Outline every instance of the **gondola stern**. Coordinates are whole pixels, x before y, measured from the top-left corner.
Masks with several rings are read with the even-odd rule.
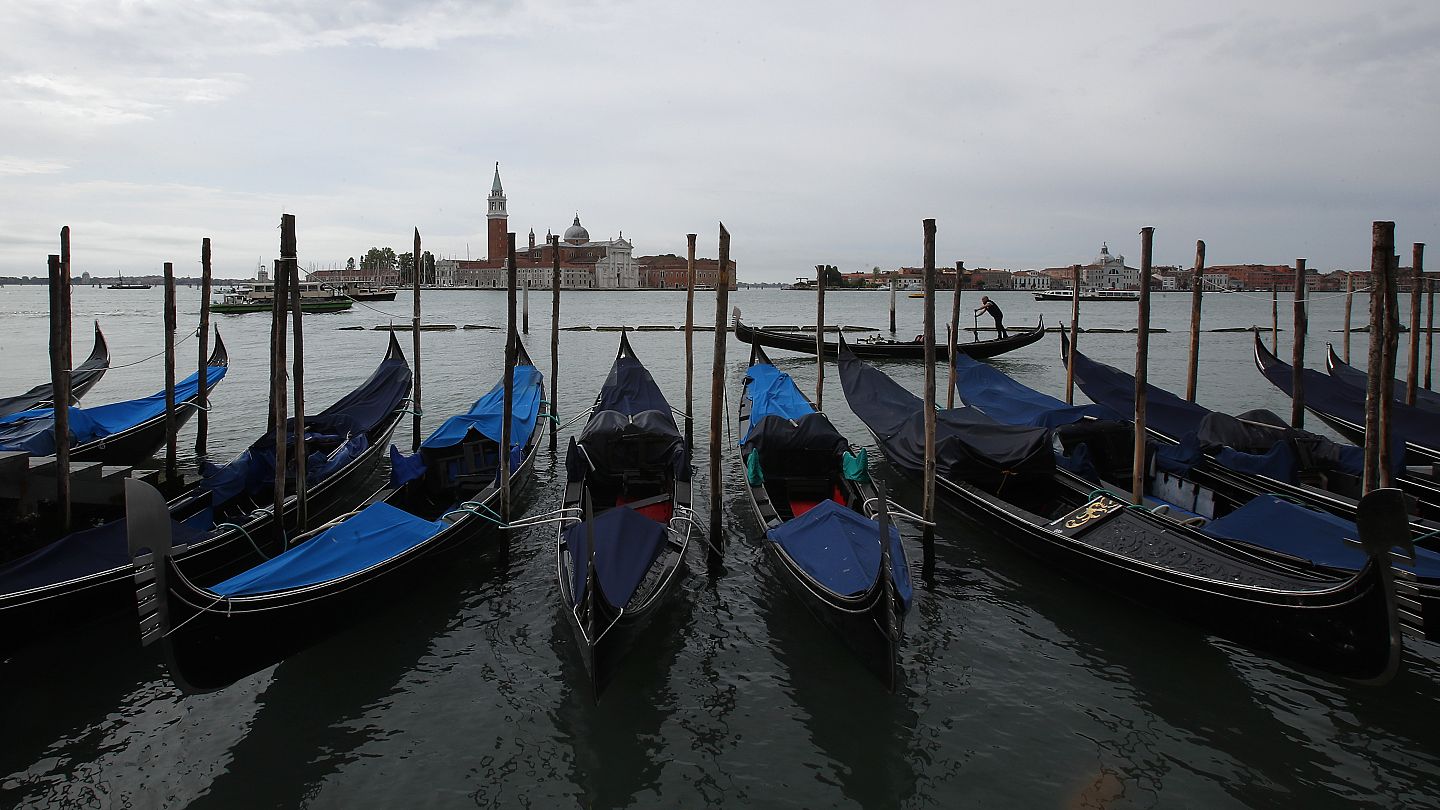
[[[386,353],[383,360],[399,360],[408,364],[407,360],[396,336],[396,331],[392,329],[389,332],[389,339]]]
[[[228,367],[228,350],[217,326],[215,330],[215,344],[207,361],[207,367]]]
[[[1375,686],[1387,684],[1397,675],[1401,667],[1404,638],[1395,573],[1391,560],[1394,555],[1414,561],[1414,548],[1410,533],[1404,494],[1399,488],[1380,488],[1364,495],[1358,503],[1356,521],[1359,538],[1358,544],[1369,557],[1369,562],[1359,576],[1364,576],[1370,568],[1378,568],[1379,584],[1383,596],[1388,635],[1385,662],[1373,676],[1354,678],[1359,683]]]
[[[148,646],[162,639],[169,630],[167,567],[172,549],[172,536],[169,510],[163,495],[152,485],[136,479],[127,479],[125,483],[127,546],[134,568],[135,592],[142,646]]]

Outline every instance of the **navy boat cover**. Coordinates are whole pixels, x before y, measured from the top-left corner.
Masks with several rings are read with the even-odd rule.
[[[132,565],[128,547],[126,520],[122,518],[96,527],[74,532],[27,555],[0,566],[0,594],[9,594],[53,585]],[[171,521],[172,542],[176,544],[193,542],[204,537],[213,526],[213,514],[209,509],[198,512],[185,523]]]
[[[1055,464],[1047,428],[1000,424],[975,408],[957,408],[937,412],[936,459],[938,473],[993,490],[1013,478],[1050,478]],[[877,370],[854,356],[848,349],[841,352],[839,362],[842,387],[851,409],[876,435],[891,462],[912,473],[923,473],[925,461],[923,401]]]
[[[1273,550],[1316,565],[1357,572],[1365,564],[1367,556],[1363,550],[1350,545],[1345,540],[1359,538],[1355,524],[1340,517],[1310,509],[1267,495],[1255,498],[1230,514],[1206,524],[1201,531],[1210,536]],[[1394,561],[1398,567],[1409,568],[1424,578],[1440,578],[1440,554],[1423,548],[1415,548],[1416,559],[1413,568],[1399,560]]]
[[[306,542],[212,587],[214,594],[226,597],[250,596],[278,592],[320,584],[368,569],[415,547],[434,536],[449,525],[443,521],[428,521],[383,502],[376,502],[338,525],[325,530]]]
[[[104,438],[134,427],[164,414],[166,397],[163,390],[148,397],[87,408],[69,407],[70,430],[72,447]],[[26,451],[37,457],[55,454],[54,408],[42,408],[14,413],[0,418],[0,450]],[[177,404],[194,398],[198,394],[199,376],[198,372],[177,383],[174,397]],[[208,387],[213,387],[223,378],[228,370],[226,366],[207,366]]]
[[[1332,377],[1348,385],[1365,390],[1368,384],[1368,373],[1345,363],[1334,354],[1332,346],[1330,350],[1329,371]],[[1432,411],[1440,411],[1440,393],[1417,386],[1416,393],[1416,406],[1422,409]],[[1396,379],[1392,385],[1392,395],[1397,403],[1405,403],[1407,382]]]
[[[681,480],[688,480],[689,470],[688,449],[674,419],[668,402],[648,371],[633,354],[623,354],[617,357],[597,399],[594,413],[580,434],[579,445],[585,456],[596,471],[615,474],[627,469],[648,469],[670,467]],[[573,481],[578,470],[568,461],[577,454],[572,453],[567,459]]]
[[[386,358],[363,384],[315,416],[307,416],[305,422],[307,442],[339,444],[331,453],[315,452],[307,455],[307,484],[314,485],[370,447],[367,434],[397,409],[408,395],[412,378],[410,369],[403,356]],[[263,492],[274,484],[275,433],[272,429],[224,467],[202,462],[202,486],[213,491],[212,503],[218,507],[241,493]],[[293,434],[294,422],[291,418],[286,425],[287,435]]]
[[[1307,368],[1302,371],[1306,407],[1364,429],[1366,391],[1346,383],[1332,376]],[[1401,403],[1392,403],[1390,412],[1392,440],[1398,448],[1403,441],[1440,453],[1440,421],[1434,412]],[[1293,395],[1291,366],[1274,357],[1257,342],[1257,354],[1263,362],[1262,372],[1269,381],[1287,395]],[[1396,465],[1403,464],[1404,454],[1396,452],[1391,455]]]
[[[1108,406],[1100,404],[1067,405],[1061,400],[1041,393],[1020,383],[994,367],[963,354],[954,359],[957,391],[966,404],[977,408],[998,421],[1008,424],[1044,427],[1053,427],[1074,422],[1086,417],[1104,420],[1120,420],[1125,419]]]
[[[879,524],[831,500],[825,500],[798,517],[766,532],[767,539],[778,544],[808,574],[831,591],[842,596],[854,596],[866,592],[876,580],[880,565]],[[898,530],[890,525],[891,576],[904,610],[908,611],[913,595],[913,588],[903,547]]]
[[[665,526],[627,507],[615,507],[591,518],[588,522],[594,534],[596,575],[603,598],[612,608],[621,609],[629,603],[639,585],[664,548],[667,531]],[[572,596],[574,605],[580,605],[585,597],[588,583],[589,549],[587,522],[582,521],[567,528],[563,535],[572,560]]]
[[[1363,451],[1357,447],[1338,444],[1323,436],[1290,427],[1275,414],[1264,410],[1252,410],[1235,416],[1213,411],[1185,400],[1166,390],[1147,384],[1146,427],[1182,444],[1191,434],[1197,438],[1199,447],[1216,454],[1217,463],[1240,472],[1263,474],[1278,480],[1295,483],[1299,468],[1343,471],[1354,476],[1363,473]],[[1090,359],[1076,350],[1075,355],[1075,380],[1088,397],[1121,413],[1134,413],[1134,375]],[[1276,450],[1280,443],[1291,445],[1288,450]]]

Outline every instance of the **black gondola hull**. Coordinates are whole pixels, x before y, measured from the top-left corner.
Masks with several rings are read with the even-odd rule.
[[[0,596],[0,650],[18,648],[60,627],[121,612],[134,604],[134,568],[128,563],[81,579],[30,592]],[[283,550],[283,541],[274,530],[274,515],[267,512],[244,523],[244,532],[235,529],[219,532],[199,542],[175,549],[174,557],[195,582],[215,583],[244,570],[260,561],[255,545],[268,556]],[[375,472],[392,433],[405,414],[397,412],[380,428],[374,444],[339,471],[308,489],[307,503],[311,517],[317,524],[348,510],[358,501],[354,492]],[[292,494],[282,507],[287,521],[292,521],[299,504]]]
[[[796,335],[749,327],[736,314],[734,326],[735,336],[742,342],[812,355],[816,355],[816,342],[813,336]],[[1035,328],[1004,338],[989,340],[957,343],[957,352],[978,359],[989,358],[1033,344],[1044,338],[1045,333],[1043,319]],[[870,359],[918,360],[924,358],[923,343],[896,343],[858,344],[845,344],[857,356]],[[935,355],[937,360],[944,361],[949,359],[948,343],[936,342]],[[838,357],[839,343],[826,341],[823,345],[824,357]]]

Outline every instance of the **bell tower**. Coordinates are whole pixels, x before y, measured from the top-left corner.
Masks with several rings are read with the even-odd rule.
[[[488,261],[496,264],[503,263],[506,257],[508,243],[507,239],[508,217],[506,206],[506,198],[502,187],[497,161],[491,191],[488,200],[487,221],[488,229]]]

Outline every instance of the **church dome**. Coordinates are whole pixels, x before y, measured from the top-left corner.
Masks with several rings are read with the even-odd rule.
[[[577,213],[572,225],[563,233],[563,240],[568,243],[577,244],[582,244],[587,243],[590,239],[589,233],[581,224]]]

